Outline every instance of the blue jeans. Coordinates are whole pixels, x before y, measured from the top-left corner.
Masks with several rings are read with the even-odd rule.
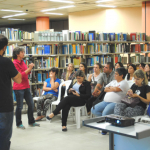
[[[4,113],[0,113],[0,150],[9,150],[10,148],[10,141],[12,134],[13,117],[13,112],[6,112]]]
[[[94,106],[94,109],[93,106],[91,110],[92,114],[94,114],[96,116],[103,116],[111,114],[114,114],[114,108],[116,103],[102,101],[102,102],[99,103]]]
[[[23,98],[25,99],[28,106],[28,112],[27,110],[28,118],[28,124],[36,123],[35,122],[33,115],[34,106],[32,97],[30,91],[29,87],[28,89],[20,90],[14,90],[16,97],[17,104],[16,111],[16,126],[18,126],[22,124],[21,117],[21,111],[23,107]]]

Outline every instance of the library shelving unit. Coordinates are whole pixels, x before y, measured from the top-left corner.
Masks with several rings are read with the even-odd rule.
[[[53,67],[57,67],[59,70],[58,78],[60,78],[61,74],[66,68],[69,62],[74,63],[75,69],[79,69],[79,64],[82,60],[83,61],[87,64],[88,72],[88,73],[92,73],[94,63],[101,63],[103,67],[107,62],[111,62],[114,64],[119,61],[120,61],[124,64],[126,64],[130,62],[137,64],[141,63],[139,62],[144,62],[149,63],[149,59],[148,54],[150,51],[150,49],[146,47],[149,42],[150,41],[9,41],[8,47],[13,44],[16,46],[23,46],[30,47],[30,52],[26,50],[26,56],[25,58],[28,62],[28,56],[31,55],[33,59],[33,63],[35,63],[34,72],[34,76],[36,76],[35,80],[32,76],[32,81],[31,79],[30,84],[32,87],[32,95],[35,96],[35,92],[33,92],[36,86],[37,86],[39,90],[42,86],[44,82],[45,78],[48,78],[48,71]],[[49,46],[50,50],[48,54],[44,45]],[[8,54],[4,57],[7,57],[11,58],[13,56]],[[140,48],[136,49],[135,45],[139,45]]]

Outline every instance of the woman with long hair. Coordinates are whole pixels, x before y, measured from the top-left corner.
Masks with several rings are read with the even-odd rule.
[[[72,106],[76,106],[75,107],[86,105],[85,104],[88,98],[90,98],[91,94],[91,90],[90,81],[89,83],[86,79],[85,81],[85,75],[82,70],[78,70],[75,75],[76,79],[72,80],[72,81],[67,91],[68,95],[63,99],[61,101],[53,112],[48,117],[47,115],[47,119],[51,120],[54,116],[58,114],[61,109],[62,111],[62,131],[67,131],[67,119],[69,111]]]
[[[125,78],[126,81],[133,80],[134,82],[134,75],[133,75],[136,70],[136,66],[134,64],[130,64],[128,68],[128,72]]]
[[[134,83],[130,89],[129,91],[128,89],[127,95],[130,95],[128,96],[135,98],[133,97],[139,98],[140,102],[133,108],[132,107],[128,107],[126,104],[122,103],[117,103],[115,106],[114,110],[114,114],[128,117],[132,117],[137,116],[144,115],[145,110],[148,103],[149,105],[150,101],[150,86],[148,86],[148,81],[145,73],[140,69],[134,72],[134,76],[135,84]]]

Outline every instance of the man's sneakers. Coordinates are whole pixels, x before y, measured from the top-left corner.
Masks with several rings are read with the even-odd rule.
[[[31,123],[33,124],[29,124],[29,126],[34,127],[39,126],[40,128],[40,124],[36,123]]]
[[[33,124],[29,124],[29,126],[34,127],[38,126],[39,128],[40,126],[40,124],[36,123],[31,123]],[[25,129],[25,125],[24,127],[21,123],[21,125],[17,126],[17,128],[21,129]]]
[[[21,124],[22,125],[17,126],[17,128],[24,129],[26,128]]]

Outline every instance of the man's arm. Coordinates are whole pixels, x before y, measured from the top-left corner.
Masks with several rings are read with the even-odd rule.
[[[95,97],[98,97],[100,95],[101,91],[100,91],[103,86],[100,84],[98,82],[95,88],[93,93],[91,94]]]
[[[22,76],[20,72],[18,72],[18,74],[14,77],[12,78],[14,82],[18,83],[19,85],[22,81]]]

